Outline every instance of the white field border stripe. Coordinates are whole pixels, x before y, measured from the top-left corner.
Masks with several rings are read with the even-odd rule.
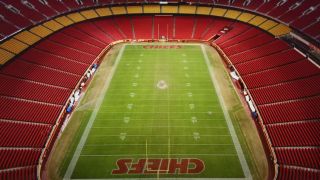
[[[207,66],[215,89],[218,96],[219,100],[221,106],[231,135],[233,143],[234,143],[236,151],[238,155],[240,163],[242,167],[244,174],[247,179],[252,179],[251,173],[245,158],[240,144],[235,132],[235,130],[234,128],[225,104],[224,100],[221,95],[221,90],[219,84],[216,79],[214,73],[213,68],[212,68],[207,54],[205,49],[204,45],[201,45],[201,47]]]
[[[202,128],[206,129],[204,128],[213,129],[224,129],[228,127],[223,126],[225,127],[220,126],[212,127],[204,126],[206,127],[196,126],[164,126],[158,125],[160,126],[143,126],[143,128]],[[96,126],[98,127],[92,127],[92,129],[123,129],[121,128],[126,129],[132,129],[141,128],[141,126],[135,126],[125,127],[119,126],[115,127],[109,126],[98,126],[100,127]]]
[[[164,156],[169,154],[167,154],[163,153],[164,154],[95,154],[85,154],[80,156],[85,157],[117,157],[121,156],[125,157],[136,156],[148,157],[149,156]],[[232,156],[237,156],[237,154],[193,154],[189,153],[191,154],[170,154],[168,155],[170,156],[229,156],[234,157]],[[169,159],[171,158],[169,157],[168,157]]]
[[[201,44],[203,43],[196,43],[198,42],[192,43],[184,43],[168,42],[163,43],[161,42],[156,42],[152,43],[142,42],[133,42],[129,44],[126,45],[130,46],[145,45],[163,45],[167,46],[172,45],[190,46],[202,45]]]
[[[145,144],[141,144],[141,143],[139,144],[93,144],[85,145],[85,147],[89,147],[104,146],[145,146]],[[228,146],[233,145],[231,146],[235,145],[233,143],[231,144],[173,144],[171,143],[172,146]],[[165,146],[169,144],[167,144],[159,143],[161,144],[148,144],[149,147],[149,145],[152,146],[159,146],[157,145]]]
[[[123,119],[97,119],[97,121],[123,121]],[[213,119],[215,120],[209,119],[204,119],[198,118],[198,120],[205,121],[225,121],[225,119]],[[137,121],[150,121],[147,119],[132,119],[130,120]],[[173,121],[187,121],[189,120],[183,119],[170,119]],[[167,120],[166,118],[164,119],[159,119],[162,120]]]
[[[112,114],[110,113],[117,114],[123,114],[127,113],[130,114],[128,113],[133,114],[160,114],[165,112],[167,111],[161,112],[163,111],[157,112],[135,112],[121,111],[115,112],[113,111],[109,112],[105,111],[103,112],[99,112],[99,114]],[[171,112],[169,113],[176,114],[208,114],[208,112],[203,111],[201,112]],[[222,112],[211,112],[214,114],[222,114]]]
[[[161,178],[161,180],[247,180],[247,178]],[[140,178],[120,178],[123,180],[136,180],[140,179],[149,180],[159,180],[159,178],[150,178],[146,177],[144,178],[138,177]],[[120,179],[113,178],[109,178],[111,179],[105,178],[107,179],[72,179],[75,180],[118,180]]]
[[[192,135],[126,135],[126,137],[195,137]],[[200,137],[230,137],[230,135],[229,134],[225,135],[220,135],[221,134],[217,135],[200,135]],[[92,135],[89,137],[119,137],[119,135]]]
[[[92,127],[98,113],[102,104],[107,90],[109,86],[116,69],[119,63],[125,49],[126,45],[123,45],[116,59],[116,60],[115,64],[107,78],[104,85],[100,95],[99,94],[99,99],[98,99],[93,112],[86,127],[78,145],[76,149],[72,159],[65,174],[64,179],[70,179],[75,168],[77,162],[80,156],[82,150],[88,137],[90,131]]]

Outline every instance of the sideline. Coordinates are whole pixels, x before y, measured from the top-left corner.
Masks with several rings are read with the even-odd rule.
[[[104,83],[104,86],[98,99],[96,105],[92,114],[85,129],[83,134],[77,147],[70,163],[67,170],[65,175],[63,179],[67,180],[71,179],[71,177],[76,165],[79,158],[82,150],[88,137],[89,133],[91,129],[102,104],[107,90],[109,86],[116,69],[119,63],[125,49],[126,45],[123,45],[116,59],[114,66],[111,71],[109,75]]]
[[[207,66],[215,89],[221,106],[225,117],[232,140],[235,146],[236,151],[238,155],[241,166],[246,179],[252,179],[251,173],[245,158],[241,147],[238,139],[236,135],[235,130],[234,128],[224,101],[224,100],[221,95],[221,90],[219,85],[215,77],[213,69],[211,66],[208,56],[205,49],[204,45],[201,45],[201,47]]]

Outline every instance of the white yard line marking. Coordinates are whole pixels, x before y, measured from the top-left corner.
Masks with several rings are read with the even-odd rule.
[[[247,180],[247,178],[161,178],[161,180]],[[104,178],[102,179],[71,179],[74,180],[119,180],[119,178]],[[141,179],[152,180],[160,180],[157,178],[143,178]],[[120,178],[122,179],[138,180],[135,178]]]
[[[234,146],[234,144],[171,144],[171,146]],[[85,147],[100,146],[144,146],[147,144],[88,144],[90,145],[85,145]],[[148,144],[148,146],[165,146],[169,144],[158,143],[160,144]]]
[[[126,137],[195,137],[192,135],[174,135],[170,134],[172,135],[126,135]],[[225,135],[218,134],[220,135],[202,135],[200,136],[207,137],[230,137],[230,135],[229,134]],[[90,135],[90,137],[119,137],[119,134],[115,135]]]
[[[148,163],[148,142],[146,138],[145,148],[145,152],[146,150],[145,155],[146,160]],[[148,164],[147,162],[147,169],[149,169]]]
[[[100,118],[95,121],[122,121],[122,119],[114,119],[116,118],[110,119],[102,119]],[[199,120],[197,117],[197,120],[206,121],[225,121],[225,119],[203,119],[199,118]],[[147,119],[132,119],[130,120],[137,121],[148,121],[148,122],[151,120]],[[173,121],[189,121],[186,119],[170,119]]]
[[[94,155],[86,154],[88,155],[84,154],[80,156],[83,157],[110,157],[127,156],[140,156],[144,157],[147,155],[145,154],[92,154]],[[173,156],[237,156],[237,154],[170,154]],[[149,158],[151,156],[164,156],[168,154],[148,154]],[[170,157],[169,158],[170,160]]]
[[[109,86],[116,69],[119,63],[125,49],[126,45],[123,45],[116,59],[114,66],[111,71],[109,75],[106,79],[102,90],[93,112],[90,118],[78,145],[76,149],[72,159],[65,174],[64,179],[70,179],[74,170],[81,153],[82,150],[88,137],[89,133],[99,111],[102,104],[107,90]]]
[[[248,180],[248,178],[161,178],[161,180]],[[87,179],[71,179],[74,180],[120,180],[117,178],[109,178],[99,179],[101,178],[97,179],[89,179],[85,178]],[[158,180],[158,178],[151,178],[147,177],[149,178],[138,178],[139,179],[146,180]],[[120,178],[123,180],[136,180],[138,179],[137,178]]]
[[[200,128],[207,129],[205,128],[212,129],[225,129],[229,127],[207,127],[209,126],[205,127],[191,126],[143,126],[143,128]],[[140,126],[136,126],[124,127],[114,127],[104,126],[96,127],[92,127],[92,129],[107,129],[105,128],[110,129],[123,129],[121,128],[127,129],[134,128],[132,129],[138,128],[142,128],[141,125]],[[198,121],[196,120],[191,122],[195,123]]]
[[[180,114],[178,113],[183,114],[204,114],[208,115],[208,112],[206,111],[202,112],[169,112],[175,114]],[[116,114],[121,113],[119,114],[128,113],[128,111],[119,111],[117,112],[113,111],[111,112],[99,112],[99,114]],[[161,114],[164,112],[130,112],[130,114]],[[214,114],[222,114],[222,112],[211,112]]]
[[[214,108],[220,108],[220,106],[208,105],[197,105],[197,107],[202,108],[211,108],[209,109]],[[101,106],[104,108],[121,107],[123,107],[123,104],[119,105],[115,104],[113,105],[109,105]],[[193,104],[188,104],[190,105],[185,104],[186,105],[171,105],[168,107],[184,107],[188,106],[192,105],[191,106],[195,107],[195,105]],[[134,105],[137,107],[153,107],[153,105],[147,105],[143,104],[145,105]],[[161,104],[156,107],[166,107],[169,105],[161,105]]]
[[[208,95],[212,94],[211,91],[212,93],[212,89],[208,88],[193,88],[192,90],[196,91],[199,90],[206,90],[211,92],[207,93],[196,93],[194,94],[204,95]],[[188,88],[172,88],[171,86],[171,90],[176,91],[187,91],[190,89]],[[154,88],[140,88],[137,90],[142,91],[154,90]],[[169,95],[182,94],[180,93],[172,93]],[[113,93],[116,94],[125,94],[123,93]],[[126,84],[125,83],[125,82],[122,84],[128,85],[127,81]],[[147,93],[146,93],[148,95],[152,95]],[[120,89],[119,89],[120,91],[122,90]],[[117,83],[120,84],[122,83]],[[116,82],[115,84],[117,84]],[[183,86],[182,84],[181,86]],[[118,74],[117,75],[118,77]]]
[[[238,155],[240,163],[244,173],[245,177],[249,179],[252,179],[251,173],[245,158],[240,144],[234,128],[227,109],[223,98],[222,99],[221,90],[219,84],[216,79],[214,74],[215,74],[211,65],[207,54],[205,49],[204,45],[201,45],[202,52],[204,56],[214,87],[218,96],[219,100],[221,106],[231,135],[233,143],[234,143],[236,151]]]

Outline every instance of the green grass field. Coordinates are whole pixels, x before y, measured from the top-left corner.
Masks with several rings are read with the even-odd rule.
[[[86,130],[79,145],[67,171],[66,178],[79,179],[137,178],[241,178],[245,178],[245,174],[235,147],[225,115],[219,101],[210,73],[206,58],[200,45],[184,45],[176,49],[145,49],[143,45],[126,45],[119,54],[114,66],[115,70],[109,84],[96,112],[92,114]],[[168,171],[159,171],[147,174],[112,174],[112,170],[117,169],[117,159],[132,159],[132,162],[127,164],[129,167],[140,159],[168,159],[192,159],[194,158],[202,160],[205,166],[204,170],[197,174],[179,173],[168,173]],[[151,168],[146,165],[145,169]],[[192,164],[187,167],[193,168]]]

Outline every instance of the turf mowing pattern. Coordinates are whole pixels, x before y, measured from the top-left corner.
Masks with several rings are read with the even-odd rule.
[[[244,178],[244,174],[221,107],[200,45],[185,45],[161,48],[149,48],[152,46],[136,45],[126,45],[101,105],[97,113],[84,145],[76,162],[71,178],[76,179],[141,178]],[[147,174],[129,174],[113,175],[112,170],[117,169],[117,159],[132,159],[133,165],[140,159],[160,159],[199,159],[204,162],[205,168],[200,174],[180,174],[178,171],[172,175],[165,171]],[[129,168],[132,163],[128,163]]]

